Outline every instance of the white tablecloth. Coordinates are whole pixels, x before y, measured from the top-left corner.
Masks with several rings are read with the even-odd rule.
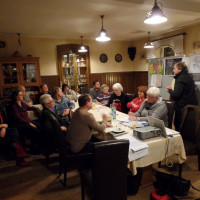
[[[180,134],[177,134],[172,137],[163,138],[162,136],[144,140],[148,145],[149,154],[145,156],[130,162],[129,163],[130,168],[133,174],[137,174],[137,167],[145,167],[163,160],[164,158],[165,160],[165,156],[168,157],[174,154],[176,154],[176,158],[179,164],[183,163],[186,159],[186,156],[183,142],[182,138]],[[109,113],[111,112],[110,108],[97,105],[93,107],[96,109],[92,109],[88,112],[92,113],[97,121],[101,121],[102,119],[102,113]],[[126,114],[119,112],[117,112],[117,120],[113,121],[113,126],[120,123],[118,123],[118,119],[127,116]],[[124,126],[120,124],[119,127],[121,126],[127,132],[128,132],[128,135],[133,135],[133,131],[132,129],[128,127],[124,127]],[[112,130],[112,128],[107,128],[105,132],[108,134],[108,132]],[[123,136],[125,135],[116,137],[116,139],[120,139],[125,137]],[[78,103],[74,103],[76,104],[76,106],[74,110],[78,107]]]

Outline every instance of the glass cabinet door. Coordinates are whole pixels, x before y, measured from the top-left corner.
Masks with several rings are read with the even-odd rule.
[[[1,68],[2,66],[3,81],[4,85],[9,84],[16,84],[20,81],[18,81],[18,77],[17,64],[15,63],[2,63]]]
[[[37,82],[38,79],[37,74],[37,67],[35,63],[22,63],[22,72],[23,76],[22,78],[24,83],[32,83]]]

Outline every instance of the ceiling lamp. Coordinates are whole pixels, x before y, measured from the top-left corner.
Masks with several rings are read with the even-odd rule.
[[[145,42],[144,48],[154,48],[154,46],[152,42],[150,42],[150,32],[148,32],[148,40],[146,44]]]
[[[162,10],[162,5],[159,1],[158,3],[157,0],[155,0],[154,6],[153,6],[152,10],[148,13],[144,22],[144,23],[149,24],[158,24],[166,22],[168,20],[165,14]],[[158,4],[159,2],[160,6],[159,8]]]
[[[81,45],[79,50],[78,51],[78,52],[83,53],[88,51],[84,45],[83,44],[83,36],[79,36],[81,37]]]
[[[110,41],[110,37],[107,35],[107,31],[103,28],[103,21],[104,15],[99,16],[101,17],[102,21],[102,27],[96,39],[98,41],[103,42]]]

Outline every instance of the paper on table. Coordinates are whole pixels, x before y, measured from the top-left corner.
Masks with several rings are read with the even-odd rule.
[[[129,141],[129,148],[135,152],[143,149],[148,148],[148,146],[146,142],[141,141],[137,139],[131,135],[129,134],[127,134],[125,135],[120,136],[116,139],[128,139]]]
[[[125,126],[131,127],[132,129],[133,125],[136,125],[137,128],[146,126],[149,124],[145,121],[135,121],[129,120],[129,117],[124,117],[119,119],[119,123]]]
[[[170,129],[166,127],[165,126],[166,134],[169,135],[173,135],[180,134],[180,133],[174,130]]]

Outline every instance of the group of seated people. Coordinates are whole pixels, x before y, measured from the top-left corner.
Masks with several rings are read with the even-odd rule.
[[[88,112],[91,109],[94,102],[108,107],[112,104],[116,105],[116,110],[128,114],[129,112],[130,119],[138,121],[146,121],[148,116],[152,116],[160,119],[164,121],[167,127],[167,108],[161,97],[159,88],[143,86],[138,87],[138,97],[131,101],[126,93],[123,92],[123,88],[120,83],[116,83],[112,86],[113,92],[109,92],[109,88],[106,84],[100,85],[99,81],[94,81],[94,87],[90,90],[90,94],[81,94],[78,99],[76,94],[67,84],[63,84],[62,88],[58,87],[54,88],[52,93],[49,93],[47,84],[42,84],[40,88],[41,89],[40,96],[40,102],[43,108],[40,121],[32,121],[29,117],[27,111],[31,110],[36,111],[38,110],[26,96],[25,86],[19,86],[17,90],[13,92],[11,105],[13,122],[11,129],[7,124],[4,124],[2,117],[0,128],[0,142],[9,141],[11,145],[15,148],[17,165],[23,166],[27,166],[30,164],[23,159],[28,155],[24,150],[25,144],[25,138],[29,138],[31,142],[30,147],[30,154],[41,153],[44,143],[45,145],[44,132],[48,135],[49,141],[53,144],[55,140],[52,124],[50,120],[50,115],[53,115],[57,121],[70,146],[71,151],[75,153],[82,151],[87,151],[91,148],[89,144],[95,140],[92,136],[92,130],[95,130],[100,133],[104,132],[105,128],[111,126],[110,124],[106,123],[106,115],[103,115],[103,121],[100,123],[97,122],[92,114]],[[71,100],[78,100],[79,108],[73,113],[73,117],[71,119],[70,111],[76,106]],[[13,132],[11,134],[7,132]]]

